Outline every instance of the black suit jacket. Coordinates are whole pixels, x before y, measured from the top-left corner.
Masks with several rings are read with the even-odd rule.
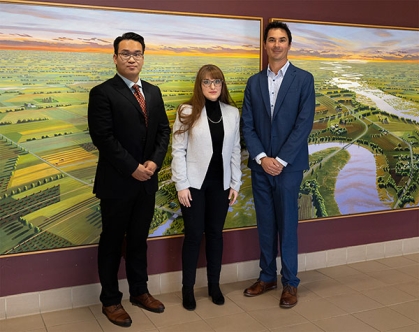
[[[90,135],[94,145],[99,149],[99,157],[93,191],[98,198],[128,198],[136,195],[143,185],[149,194],[155,193],[158,188],[158,182],[157,171],[149,181],[139,181],[131,176],[140,163],[150,160],[161,166],[166,155],[170,134],[170,129],[160,89],[156,86],[144,81],[141,81],[147,105],[148,121],[148,128],[146,128],[144,115],[139,104],[126,84],[119,76],[115,75],[114,77],[95,87],[89,92],[88,123]]]

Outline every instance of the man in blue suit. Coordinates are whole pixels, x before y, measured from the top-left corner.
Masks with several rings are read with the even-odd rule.
[[[294,66],[287,60],[292,40],[291,32],[285,23],[275,21],[268,24],[264,32],[264,45],[268,58],[268,67],[249,79],[246,87],[242,114],[244,139],[249,153],[248,165],[251,170],[253,195],[255,204],[260,247],[260,266],[261,270],[259,278],[253,285],[244,291],[244,296],[256,296],[277,287],[277,273],[276,258],[278,254],[278,234],[279,238],[281,259],[281,281],[283,289],[279,305],[284,308],[293,307],[297,302],[297,289],[300,280],[297,276],[298,266],[298,240],[297,236],[298,216],[298,197],[304,170],[309,168],[307,138],[312,128],[315,106],[314,78],[310,73]]]

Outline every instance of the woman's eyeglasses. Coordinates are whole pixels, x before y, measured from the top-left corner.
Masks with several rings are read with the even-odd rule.
[[[202,84],[207,87],[210,87],[213,83],[214,85],[214,86],[218,87],[222,85],[223,81],[222,79],[213,79],[215,80],[204,79],[203,81],[202,79]]]

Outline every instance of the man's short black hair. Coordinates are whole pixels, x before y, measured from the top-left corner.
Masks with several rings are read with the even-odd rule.
[[[136,33],[132,32],[126,32],[121,36],[117,37],[114,41],[113,46],[114,44],[114,54],[118,54],[119,44],[122,40],[133,40],[138,42],[142,45],[143,51],[144,54],[145,48],[144,38],[140,35]]]

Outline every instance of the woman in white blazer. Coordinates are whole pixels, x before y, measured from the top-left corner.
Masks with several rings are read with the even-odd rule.
[[[193,310],[197,307],[193,289],[195,282],[197,265],[202,237],[205,233],[207,267],[208,293],[214,303],[218,305],[224,304],[224,297],[219,286],[223,247],[223,237],[222,233],[228,208],[235,203],[241,183],[241,170],[240,135],[239,131],[240,119],[239,112],[229,94],[222,71],[216,65],[204,65],[197,73],[192,97],[188,102],[179,106],[175,122],[173,126],[172,147],[172,179],[175,183],[183,217],[185,234],[182,251],[182,292],[184,309]]]

